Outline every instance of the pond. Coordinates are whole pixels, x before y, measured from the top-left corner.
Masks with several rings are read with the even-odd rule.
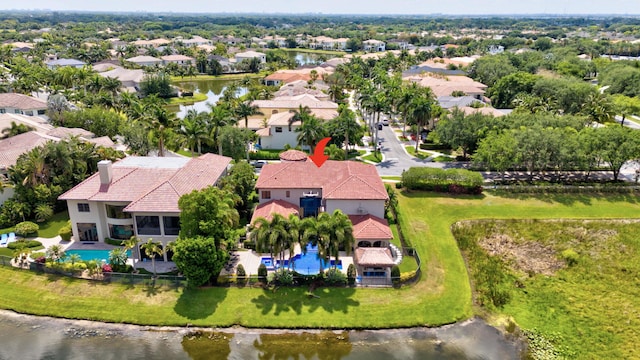
[[[297,62],[301,66],[309,64],[313,64],[317,63],[318,59],[318,55],[314,53],[292,51],[288,52],[288,54],[291,59]],[[333,56],[325,55],[326,58],[330,58]]]
[[[106,359],[238,359],[364,359],[368,360],[389,359],[520,359],[522,344],[507,339],[496,329],[477,319],[438,328],[421,328],[368,331],[294,331],[246,329],[237,327],[219,330],[176,328],[161,328],[26,316],[7,311],[0,311],[0,336],[3,345],[0,349],[0,359]]]
[[[181,105],[177,106],[172,110],[176,111],[178,117],[183,119],[186,115],[188,110],[193,109],[199,112],[209,112],[210,110],[206,104],[208,103],[215,104],[222,96],[228,86],[237,81],[238,80],[220,79],[215,79],[213,80],[205,80],[185,81],[177,82],[176,85],[186,91],[191,91],[195,93],[203,93],[207,95],[207,100],[194,103],[190,105]],[[247,94],[247,88],[243,87],[239,87],[236,93],[237,96],[241,96]]]

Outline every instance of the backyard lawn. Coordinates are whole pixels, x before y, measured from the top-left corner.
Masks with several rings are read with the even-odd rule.
[[[63,211],[53,215],[47,222],[38,224],[40,228],[38,232],[38,236],[46,238],[52,238],[58,235],[60,228],[66,225],[69,218],[68,211]],[[10,228],[0,229],[0,234],[14,232],[16,228],[12,227],[8,227]]]
[[[129,323],[170,325],[227,326],[236,324],[251,327],[302,328],[385,328],[429,325],[436,326],[469,318],[474,314],[471,299],[471,290],[465,264],[450,230],[451,225],[459,220],[478,218],[623,218],[640,213],[638,198],[621,196],[593,197],[582,195],[569,195],[509,198],[486,195],[475,197],[454,197],[438,194],[416,192],[399,194],[398,198],[401,209],[400,222],[405,236],[418,251],[423,262],[422,278],[419,283],[399,289],[388,288],[382,289],[321,288],[314,291],[317,298],[309,296],[307,288],[279,288],[275,289],[233,288],[172,289],[96,283],[0,268],[0,286],[3,290],[3,300],[0,307],[26,313]],[[33,298],[42,299],[34,303]]]

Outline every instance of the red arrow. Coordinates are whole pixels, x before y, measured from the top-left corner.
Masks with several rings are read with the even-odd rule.
[[[331,139],[330,137],[326,137],[319,141],[315,148],[314,154],[308,157],[316,164],[317,167],[321,167],[329,157],[329,156],[325,155],[324,152],[326,146]]]

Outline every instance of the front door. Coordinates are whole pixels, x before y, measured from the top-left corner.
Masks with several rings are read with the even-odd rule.
[[[300,207],[303,212],[303,217],[317,216],[319,207],[321,206],[321,198],[317,197],[305,197],[300,199]]]

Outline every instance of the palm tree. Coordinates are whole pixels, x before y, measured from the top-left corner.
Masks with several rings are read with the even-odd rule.
[[[206,113],[202,112],[198,113],[196,110],[189,110],[183,121],[179,130],[186,138],[186,140],[192,155],[194,154],[194,148],[197,146],[198,153],[201,153],[201,142],[207,138],[206,124],[204,120]]]
[[[343,213],[339,210],[335,210],[331,215],[329,219],[330,227],[331,231],[329,232],[327,256],[333,255],[335,260],[334,265],[336,268],[339,258],[339,251],[341,247],[344,248],[347,255],[351,254],[355,241],[353,233],[353,226],[348,216]]]
[[[209,139],[216,143],[218,147],[218,154],[222,156],[222,143],[219,139],[220,131],[222,127],[229,125],[235,125],[236,119],[232,117],[232,113],[226,106],[220,105],[214,105],[206,103],[210,110],[208,122],[208,129]]]
[[[135,236],[131,236],[128,240],[123,240],[121,244],[124,246],[125,251],[130,250],[132,251],[132,259],[133,269],[135,273],[136,267],[135,256],[133,252],[138,250],[137,249],[138,244],[141,240]]]
[[[65,256],[64,248],[59,244],[55,244],[50,246],[46,249],[46,256],[52,260],[53,260],[59,263]]]
[[[317,247],[319,257],[326,261],[330,258],[329,249],[329,242],[331,230],[330,218],[331,216],[327,213],[322,213],[316,218],[310,216],[301,221],[302,238],[305,242],[309,243]],[[302,246],[302,252],[306,251],[306,246]]]
[[[309,115],[300,126],[295,131],[299,133],[297,139],[299,145],[306,145],[310,147],[311,153],[314,153],[317,142],[321,140],[325,135],[325,130],[320,120],[316,117],[312,115]]]
[[[274,214],[271,220],[268,220],[264,218],[258,218],[253,226],[253,230],[250,234],[250,239],[255,242],[259,251],[264,252],[269,252],[273,259],[277,253],[283,261],[285,249],[289,248],[290,240],[291,237],[287,230],[287,219],[279,214]]]
[[[247,101],[238,104],[235,110],[235,114],[240,118],[244,118],[245,122],[245,128],[248,129],[248,117],[255,115],[265,115],[260,111],[258,106],[254,105]],[[246,149],[247,161],[249,161],[249,145],[250,139],[247,139]]]
[[[311,114],[311,109],[307,106],[299,105],[299,108],[296,110],[290,110],[290,112],[294,114],[289,120],[288,123],[289,130],[291,133],[291,127],[293,123],[297,122],[304,123],[308,118]]]
[[[422,88],[423,94],[420,94],[413,99],[410,106],[410,115],[413,121],[418,127],[418,132],[423,128],[426,123],[428,123],[432,116],[433,108],[433,102],[430,89],[426,88]],[[418,133],[416,136],[416,152],[418,152],[420,139],[420,134]]]
[[[165,153],[165,143],[167,138],[173,131],[177,119],[175,113],[167,111],[161,104],[156,104],[151,107],[152,114],[150,136],[157,139],[158,143],[158,156],[164,157]]]
[[[0,137],[1,138],[8,138],[14,136],[34,130],[34,128],[24,124],[16,124],[13,120],[10,127],[2,130],[2,135],[4,136]]]
[[[146,243],[141,244],[141,249],[143,249],[147,257],[150,257],[152,261],[152,265],[154,276],[155,277],[157,276],[155,263],[155,259],[156,255],[163,255],[164,251],[161,246],[160,242],[156,242],[149,238]]]

